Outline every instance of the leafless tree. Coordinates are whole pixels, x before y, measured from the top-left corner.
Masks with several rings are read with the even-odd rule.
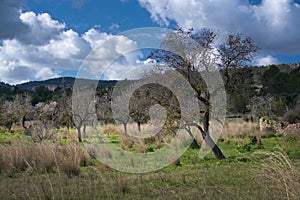
[[[18,120],[17,116],[15,115],[13,103],[12,101],[5,101],[1,106],[1,124],[7,128],[10,133],[13,123],[16,123]]]
[[[52,101],[48,104],[40,103],[36,104],[36,105],[34,109],[34,119],[31,123],[31,125],[26,131],[31,137],[34,141],[36,141],[40,142],[46,139],[50,139],[54,137],[55,135],[55,124],[57,120],[58,116],[58,114],[57,103]]]
[[[124,93],[123,92],[122,96],[116,96],[115,95],[114,100],[116,103],[112,103],[111,105],[111,109],[113,110],[114,117],[113,115],[115,121],[118,123],[121,123],[123,126],[125,134],[127,134],[127,125],[130,120],[130,116],[129,116],[127,104],[126,100],[124,101],[122,100],[130,97],[125,97],[129,95],[125,90]]]
[[[217,159],[224,159],[225,157],[221,150],[215,143],[211,137],[209,132],[211,103],[211,95],[208,89],[207,83],[203,80],[203,74],[207,74],[214,73],[217,69],[216,65],[217,59],[217,54],[212,45],[217,35],[212,30],[204,29],[199,34],[186,33],[181,29],[168,35],[161,45],[162,50],[155,51],[149,56],[153,59],[157,60],[158,63],[161,63],[170,67],[181,73],[186,79],[195,92],[201,108],[200,114],[203,116],[202,119],[203,126],[200,125],[200,120],[192,124],[190,123],[186,126],[196,126],[201,133],[203,138],[211,148]]]
[[[1,107],[3,122],[7,127],[10,132],[13,123],[17,123],[20,122],[25,131],[27,128],[25,124],[26,120],[30,117],[32,109],[30,96],[27,94],[19,94],[14,97],[12,101],[5,101],[3,105]]]
[[[96,124],[97,120],[96,109],[95,104],[96,106],[96,101],[94,87],[92,86],[86,85],[88,86],[81,86],[75,87],[73,88],[72,97],[72,109],[73,119],[74,125],[77,130],[78,136],[78,141],[82,143],[82,134],[81,130],[83,126],[83,128],[84,134],[87,126],[93,126]]]
[[[105,88],[107,89],[102,89],[97,95],[96,101],[97,99],[96,106],[97,117],[100,122],[105,124],[110,123],[114,123],[113,116],[112,117],[111,102],[112,88]]]
[[[224,70],[225,82],[226,86],[229,86],[230,80],[231,79],[229,71],[245,64],[248,62],[251,62],[254,57],[259,49],[259,47],[254,44],[254,42],[251,37],[247,37],[243,38],[241,34],[237,33],[238,34],[230,34],[227,39],[226,43],[222,44],[219,49],[219,52],[221,57],[222,63],[221,65]]]
[[[64,93],[63,96],[58,100],[57,105],[58,114],[57,119],[56,126],[66,126],[68,131],[69,131],[70,128],[74,126],[73,120],[72,105],[72,101],[71,97],[67,96]]]

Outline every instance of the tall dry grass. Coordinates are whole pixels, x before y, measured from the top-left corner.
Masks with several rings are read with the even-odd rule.
[[[255,136],[258,134],[267,134],[267,132],[263,131],[265,132],[260,133],[259,128],[257,123],[248,122],[241,120],[231,120],[226,122],[224,127],[223,129],[222,138],[224,138],[224,139],[229,137],[234,138],[248,137]]]
[[[20,144],[14,144],[6,146],[0,145],[0,172],[7,175],[12,176],[16,173],[21,172],[35,173],[38,172],[61,172],[65,173],[68,177],[72,177],[80,175],[80,166],[88,165],[91,161],[90,162],[90,157],[83,147],[77,144],[71,144],[63,146],[45,141],[45,142],[30,145]]]
[[[270,196],[274,197],[274,199],[282,199],[295,200],[299,199],[300,195],[300,170],[299,166],[295,166],[286,154],[281,152],[259,152],[258,154],[267,158],[258,159],[258,164],[254,171],[256,175],[256,179],[258,184],[259,184],[267,190]]]

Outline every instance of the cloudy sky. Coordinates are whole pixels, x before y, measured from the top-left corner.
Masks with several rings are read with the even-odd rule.
[[[135,52],[131,54],[124,54],[130,49],[135,49],[136,42],[117,34],[123,31],[143,27],[158,27],[175,28],[179,27],[188,28],[192,27],[196,30],[203,28],[213,28],[221,35],[238,32],[246,36],[251,36],[262,49],[251,65],[266,65],[271,64],[300,62],[300,0],[179,0],[112,0],[106,1],[86,0],[0,0],[0,81],[13,84],[33,80],[40,80],[63,76],[76,76],[79,67],[91,50],[99,45],[103,46],[101,50],[101,58],[104,64],[106,60],[110,60],[112,56],[122,56],[107,74],[106,79],[121,79],[120,75],[129,70],[130,66],[142,64],[144,59],[142,52]]]

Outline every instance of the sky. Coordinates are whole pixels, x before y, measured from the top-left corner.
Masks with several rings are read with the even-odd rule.
[[[136,66],[146,62],[145,53],[138,51],[130,54],[126,53],[128,49],[135,49],[136,43],[130,39],[120,35],[121,32],[137,28],[148,27],[159,27],[173,29],[180,27],[187,29],[193,27],[195,31],[205,28],[212,28],[218,32],[220,41],[229,33],[238,33],[252,37],[261,49],[257,56],[250,65],[264,65],[300,62],[300,0],[59,0],[0,0],[0,81],[12,84],[16,84],[34,80],[41,80],[64,76],[76,76],[79,68],[86,57],[97,46],[102,45],[101,53],[101,62],[104,66],[113,56],[122,57],[108,71],[104,79],[122,79],[121,75],[130,70],[132,66]]]

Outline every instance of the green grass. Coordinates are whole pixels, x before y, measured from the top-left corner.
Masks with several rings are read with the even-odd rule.
[[[218,145],[225,155],[227,159],[219,161],[215,159],[211,151],[205,158],[199,159],[199,149],[189,149],[181,156],[180,160],[181,166],[173,164],[165,168],[155,172],[144,174],[132,174],[119,172],[105,167],[98,161],[93,160],[90,165],[80,168],[80,175],[72,178],[67,177],[64,173],[59,171],[51,173],[31,173],[27,171],[16,173],[12,176],[4,174],[0,174],[0,199],[273,199],[297,199],[300,195],[298,191],[300,179],[300,150],[299,141],[291,138],[270,136],[261,139],[263,146],[259,147],[255,144],[251,143],[251,138],[243,138],[238,142],[234,139],[224,142],[219,142]],[[119,144],[119,138],[115,135],[105,135],[109,140]],[[5,134],[0,134],[0,141],[6,141],[8,136],[2,136]],[[147,147],[149,151],[155,150],[151,143]],[[60,141],[66,146],[69,141],[65,140]],[[10,137],[24,137],[17,134],[15,134]],[[285,187],[284,181],[287,181],[289,187]]]
[[[32,143],[32,140],[30,136],[26,136],[24,133],[20,132],[17,132],[13,131],[11,132],[0,132],[0,145],[8,145],[16,143],[24,143],[29,144],[27,143]]]

